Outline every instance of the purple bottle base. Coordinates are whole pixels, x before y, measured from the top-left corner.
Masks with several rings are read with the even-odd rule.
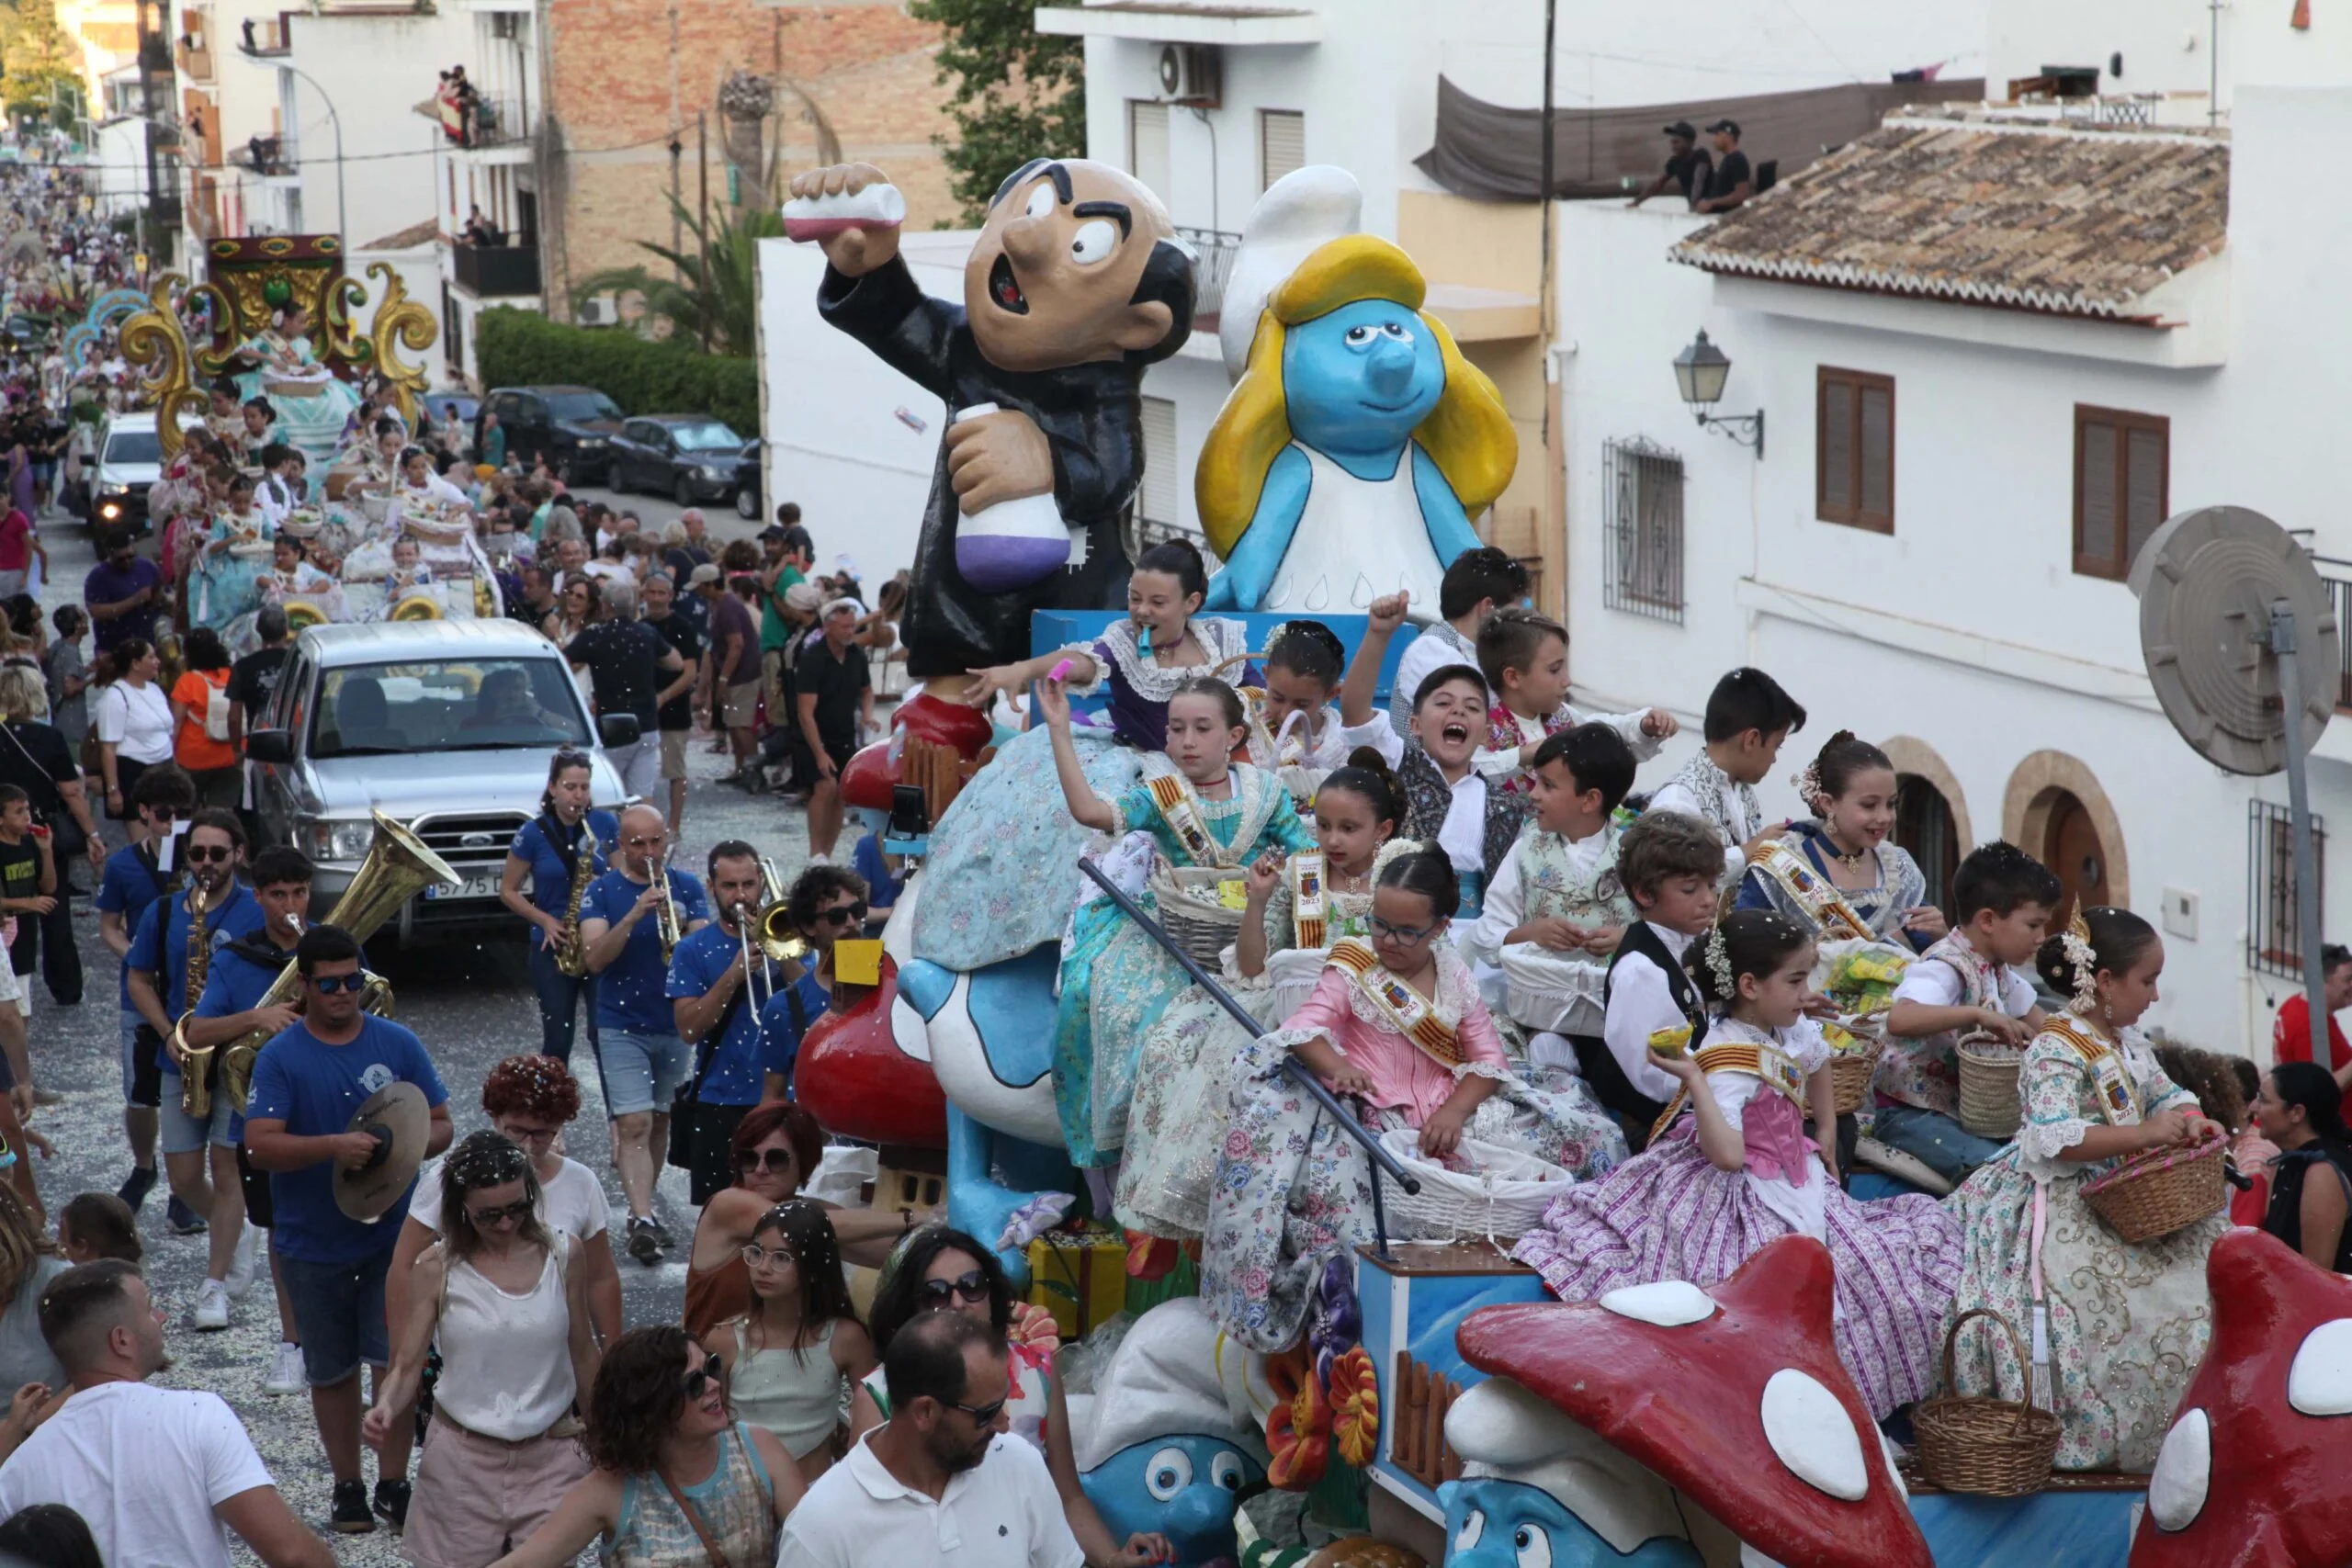
[[[1067,536],[1057,538],[1018,536],[965,534],[956,541],[956,560],[958,572],[972,587],[987,592],[1005,592],[1035,584],[1067,564],[1071,551]]]

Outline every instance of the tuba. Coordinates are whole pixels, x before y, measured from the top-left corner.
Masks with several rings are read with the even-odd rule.
[[[336,922],[362,943],[395,915],[410,898],[428,885],[458,883],[458,874],[406,827],[378,811],[373,814],[375,836],[368,852],[335,906]],[[221,1047],[220,1092],[240,1113],[247,1104],[254,1061],[270,1036],[256,1029]],[[365,975],[360,1005],[375,1016],[390,1016],[395,1000],[389,982],[372,971]],[[297,964],[289,959],[256,1006],[284,1005],[300,994],[300,977]],[[204,1115],[184,1098],[184,1108],[191,1117]]]
[[[187,1022],[200,1000],[208,980],[210,951],[207,916],[208,907],[202,884],[191,876],[186,897],[189,920],[187,947],[187,967],[183,1011],[171,1037],[183,1077],[183,1111],[192,1119],[205,1119],[209,1113],[212,1065],[216,1048],[189,1046],[186,1033]]]

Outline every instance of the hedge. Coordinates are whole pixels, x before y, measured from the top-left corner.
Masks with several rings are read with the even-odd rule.
[[[648,340],[622,328],[589,329],[557,323],[537,314],[507,306],[484,310],[477,320],[477,356],[482,388],[537,385],[582,385],[605,392],[628,414],[697,413],[718,417],[748,440],[761,435],[758,367],[753,359],[703,354],[685,344]]]

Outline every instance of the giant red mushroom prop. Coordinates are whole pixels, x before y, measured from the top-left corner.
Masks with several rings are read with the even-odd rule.
[[[1471,1314],[1456,1335],[1464,1359],[1486,1372],[1512,1379],[1693,1499],[1752,1549],[1790,1568],[1933,1568],[1933,1561],[1869,1410],[1837,1355],[1833,1335],[1834,1270],[1827,1249],[1809,1237],[1787,1236],[1770,1244],[1708,1292],[1679,1280],[1612,1292],[1600,1303],[1549,1303],[1489,1307]]]

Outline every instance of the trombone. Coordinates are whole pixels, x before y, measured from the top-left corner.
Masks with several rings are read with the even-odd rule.
[[[748,909],[740,902],[734,907],[747,987],[753,987],[752,950],[756,945],[766,964],[781,964],[801,959],[808,950],[805,940],[789,919],[787,891],[776,865],[771,856],[759,858],[763,886],[763,900],[756,911]],[[755,1005],[763,1005],[763,998],[754,998]]]

